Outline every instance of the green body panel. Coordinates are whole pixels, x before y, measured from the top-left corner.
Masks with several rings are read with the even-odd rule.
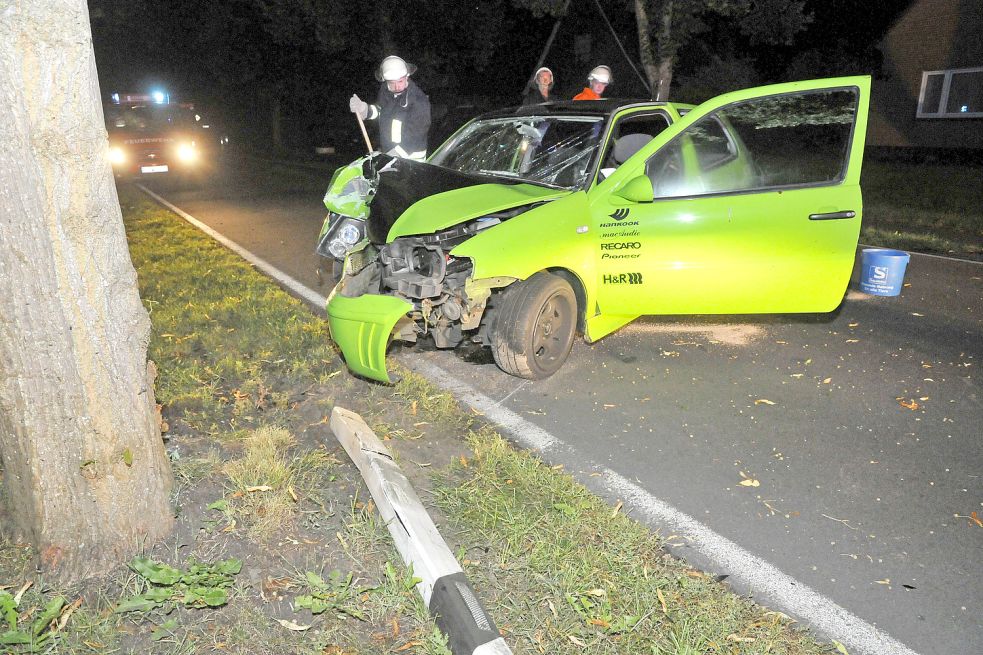
[[[385,353],[394,328],[401,318],[414,308],[409,302],[393,296],[367,294],[354,298],[345,297],[333,292],[327,303],[327,310],[331,335],[344,354],[346,363],[353,372],[382,382],[391,382],[386,366]]]
[[[562,268],[573,272],[583,284],[586,294],[586,307],[593,307],[594,299],[591,281],[595,279],[594,238],[588,227],[589,209],[585,192],[568,192],[567,196],[533,209],[491,228],[485,230],[450,251],[453,256],[470,258],[474,265],[473,278],[478,280],[493,277],[525,279],[542,270]]]
[[[697,107],[664,131],[589,192],[592,230],[603,240],[637,243],[638,247],[620,254],[638,257],[621,259],[604,258],[600,249],[593,285],[600,315],[616,317],[651,314],[788,313],[830,311],[840,304],[852,271],[862,215],[862,202],[859,179],[867,123],[870,77],[851,77],[774,85],[726,94]],[[659,199],[648,202],[631,202],[615,194],[645,172],[645,161],[699,119],[731,103],[764,96],[819,89],[858,88],[859,99],[845,175],[840,182],[820,186]],[[604,336],[607,326],[620,327],[619,318],[606,321],[587,321],[590,340]],[[723,181],[738,179],[745,173],[740,155],[719,174]],[[809,215],[841,211],[856,212],[851,220],[809,221]],[[617,210],[628,210],[628,217],[616,223],[610,216]],[[691,157],[683,141],[683,161]],[[713,178],[704,177],[703,184],[714,184]]]
[[[369,215],[368,202],[370,198],[345,187],[354,179],[363,176],[363,162],[371,157],[366,156],[336,170],[326,192],[323,202],[328,210],[343,216],[363,219]]]
[[[563,189],[555,189],[523,183],[514,185],[500,184],[483,184],[456,189],[425,198],[415,203],[402,214],[392,226],[387,237],[387,243],[402,236],[434,233],[468,220],[506,209],[557,198],[570,193]]]

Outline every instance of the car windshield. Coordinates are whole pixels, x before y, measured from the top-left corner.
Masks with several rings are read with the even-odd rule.
[[[519,118],[515,117],[474,121],[434,153],[430,159],[430,163],[467,173],[485,174],[511,178],[521,181],[563,188],[575,188],[583,185],[588,178],[588,167],[600,144],[603,117],[532,116]]]
[[[106,108],[106,117],[107,129],[111,131],[125,130],[143,132],[154,132],[175,129],[189,129],[195,125],[195,111],[183,107],[165,106],[115,106]]]

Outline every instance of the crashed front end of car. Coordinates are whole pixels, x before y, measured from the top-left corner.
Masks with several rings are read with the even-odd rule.
[[[390,338],[412,343],[425,334],[431,336],[438,348],[452,348],[461,343],[466,332],[478,330],[492,287],[488,284],[476,284],[472,278],[473,264],[468,258],[455,258],[449,251],[492,223],[494,219],[482,218],[433,235],[398,238],[384,245],[365,243],[347,257],[343,278],[329,298],[328,311],[332,336],[344,353],[349,367],[363,376],[382,381],[390,381],[385,364],[385,354]]]

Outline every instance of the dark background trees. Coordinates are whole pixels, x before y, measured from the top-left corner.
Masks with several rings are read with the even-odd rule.
[[[647,97],[646,85],[661,84],[670,99],[698,102],[721,91],[758,83],[862,72],[877,73],[878,59],[874,44],[908,0],[890,0],[875,7],[852,0],[550,0],[490,0],[474,3],[445,0],[381,0],[371,3],[346,3],[324,0],[232,0],[225,2],[129,0],[89,0],[102,91],[142,92],[152,85],[164,85],[175,98],[195,101],[228,129],[239,143],[309,151],[316,144],[357,143],[358,133],[347,111],[347,99],[353,92],[372,99],[378,91],[372,73],[380,58],[394,51],[420,67],[416,79],[432,98],[438,123],[448,109],[450,122],[460,119],[453,107],[474,104],[474,110],[517,103],[559,14],[565,17],[545,62],[556,73],[558,98],[579,92],[589,68],[603,61],[614,68],[616,83],[608,93],[623,97]],[[647,81],[641,81],[620,51],[597,9],[600,4],[632,61]],[[647,48],[640,42],[639,20],[643,15],[649,23]]]

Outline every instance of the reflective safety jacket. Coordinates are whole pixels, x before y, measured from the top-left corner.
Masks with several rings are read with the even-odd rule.
[[[581,92],[572,98],[576,101],[581,100],[600,100],[601,96],[588,87],[585,87],[582,92]]]
[[[429,97],[410,79],[407,87],[403,92],[395,94],[388,90],[386,83],[382,83],[376,104],[370,105],[367,120],[379,120],[379,131],[382,152],[401,157],[421,160],[425,158],[427,149],[427,137],[431,122],[431,109]]]

